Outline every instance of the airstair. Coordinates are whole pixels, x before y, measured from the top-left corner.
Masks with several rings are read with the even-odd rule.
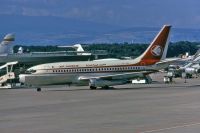
[[[17,62],[9,62],[4,65],[0,66],[0,73],[3,73],[4,71],[7,73],[1,76],[0,77],[0,88],[12,88],[13,86],[14,85],[10,82],[8,81],[12,81],[10,80],[15,79],[15,73],[13,71],[13,66],[17,64],[19,62],[15,61]],[[4,70],[2,69],[6,69],[6,71]]]

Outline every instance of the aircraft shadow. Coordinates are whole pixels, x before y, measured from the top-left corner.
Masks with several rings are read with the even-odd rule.
[[[122,88],[116,87],[102,88],[98,88],[95,90],[91,90],[88,88],[82,88],[78,89],[80,88],[70,89],[54,89],[48,90],[48,88],[47,88],[43,91],[52,91],[57,92],[55,91],[62,92],[66,92],[81,91],[89,91],[87,90],[94,91],[109,90],[117,90],[115,91],[120,90],[125,90],[123,91],[128,90],[134,90],[149,89],[156,89],[163,88],[161,89],[166,88],[166,89],[169,88],[171,89],[176,88],[185,89],[189,89],[189,87],[196,87],[194,88],[199,87],[200,89],[200,84],[196,84],[198,85],[191,85],[183,86],[185,85],[167,86],[146,86],[130,87],[120,87]]]

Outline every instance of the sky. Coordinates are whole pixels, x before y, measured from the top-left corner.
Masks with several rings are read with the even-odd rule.
[[[0,16],[2,15],[37,16],[52,16],[89,21],[122,26],[127,27],[148,26],[155,27],[159,27],[164,24],[170,24],[176,27],[181,28],[200,28],[200,0],[1,0],[0,9]]]

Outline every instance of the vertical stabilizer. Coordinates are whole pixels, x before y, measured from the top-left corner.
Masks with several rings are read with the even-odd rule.
[[[160,32],[159,32],[150,45],[147,49],[142,55],[138,57],[138,59],[140,62],[140,64],[149,65],[155,64],[155,63],[160,61],[161,59],[165,59],[166,57],[167,52],[168,48],[168,40],[171,27],[170,25],[164,25]]]
[[[0,54],[7,54],[13,52],[11,51],[12,45],[11,44],[15,39],[15,35],[13,34],[7,34],[3,39],[3,40],[0,44]]]
[[[72,46],[77,49],[75,50],[79,52],[84,52],[84,50],[81,45],[82,44],[76,44]]]

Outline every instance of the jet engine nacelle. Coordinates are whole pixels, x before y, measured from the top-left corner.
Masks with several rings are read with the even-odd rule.
[[[200,69],[194,68],[186,68],[185,71],[185,73],[190,74],[196,74],[200,73]]]
[[[200,72],[200,69],[196,69],[196,71],[199,75]]]
[[[120,85],[124,84],[128,82],[127,80],[109,80],[95,79],[90,79],[90,81],[89,85],[93,87],[105,87],[109,86]]]

